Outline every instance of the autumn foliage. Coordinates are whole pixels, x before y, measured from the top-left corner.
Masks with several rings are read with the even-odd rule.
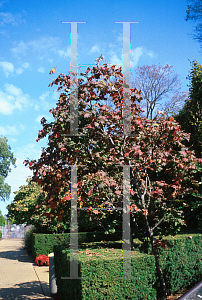
[[[51,210],[46,216],[62,218],[62,205],[71,200],[70,189],[70,177],[71,171],[69,166],[74,164],[78,165],[78,207],[103,207],[108,202],[120,204],[122,199],[122,181],[123,175],[122,168],[115,165],[131,165],[131,212],[136,215],[140,212],[154,224],[158,222],[163,212],[169,214],[174,208],[175,199],[181,194],[192,191],[191,187],[192,171],[196,168],[197,160],[193,153],[184,147],[183,141],[189,139],[189,135],[183,132],[173,118],[166,119],[162,117],[155,120],[149,120],[140,116],[141,110],[138,104],[141,99],[141,93],[135,89],[131,89],[131,132],[135,137],[123,136],[123,124],[122,120],[123,108],[122,102],[123,94],[123,76],[120,68],[116,70],[114,65],[110,68],[105,64],[101,67],[97,65],[91,71],[92,75],[90,77],[90,68],[80,74],[88,79],[86,83],[83,78],[78,78],[79,120],[79,136],[71,137],[66,136],[70,133],[70,111],[69,107],[70,77],[61,74],[51,83],[58,86],[58,91],[61,92],[56,108],[49,111],[54,117],[55,121],[48,124],[44,117],[41,121],[43,128],[39,133],[37,141],[48,135],[48,147],[43,150],[41,157],[38,161],[24,161],[34,173],[33,179],[39,184],[48,195],[47,200],[47,207]],[[107,94],[114,100],[115,109],[113,110],[99,102],[105,99]],[[55,216],[55,209],[58,204],[61,205],[61,214]],[[103,213],[97,210],[89,212],[93,217]],[[96,188],[100,180],[105,184],[102,190]]]
[[[194,187],[193,172],[200,160],[196,158],[194,152],[187,149],[184,142],[189,139],[189,134],[182,131],[179,124],[172,118],[157,117],[153,121],[141,116],[142,111],[138,104],[141,100],[141,93],[135,89],[129,89],[131,101],[131,135],[123,135],[123,78],[122,69],[105,64],[100,67],[98,63],[93,69],[87,68],[86,73],[81,73],[77,82],[78,92],[78,117],[79,121],[78,136],[68,136],[70,132],[70,92],[71,76],[60,74],[49,86],[57,85],[60,93],[56,108],[50,110],[55,122],[48,123],[44,117],[41,121],[43,128],[39,132],[37,141],[48,136],[48,147],[44,149],[39,160],[24,161],[34,173],[33,180],[43,187],[43,191],[47,193],[46,204],[50,211],[47,217],[61,219],[64,212],[62,208],[66,202],[70,202],[71,198],[70,189],[71,170],[70,166],[76,164],[78,168],[77,173],[78,208],[87,207],[86,211],[78,210],[78,215],[83,211],[86,217],[102,222],[108,215],[117,213],[117,208],[122,206],[123,194],[123,165],[130,165],[131,223],[132,231],[142,240],[148,237],[152,245],[154,255],[155,251],[153,236],[154,232],[161,234],[170,232],[174,233],[184,224],[182,212],[179,208],[179,201],[183,202],[182,195],[193,192]],[[104,103],[109,96],[114,104],[114,108],[110,108]],[[59,204],[61,208],[60,215],[56,210]]]

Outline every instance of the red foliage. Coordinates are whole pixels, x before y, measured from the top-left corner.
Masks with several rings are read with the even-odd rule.
[[[159,246],[163,249],[165,249],[166,243],[163,241],[161,241],[158,239],[154,242],[154,246],[156,250],[158,245]]]
[[[130,166],[131,197],[132,213],[141,228],[143,219],[147,225],[148,232],[153,234],[154,230],[161,225],[165,217],[161,218],[160,206],[163,212],[172,207],[172,214],[179,211],[176,198],[192,192],[194,181],[193,171],[200,162],[190,150],[185,145],[191,135],[182,131],[179,124],[172,118],[159,117],[154,120],[150,120],[142,117],[140,107],[137,102],[141,102],[141,93],[134,89],[128,89],[131,97],[131,130],[132,136],[118,137],[123,134],[123,76],[121,69],[109,68],[105,65],[92,69],[92,77],[89,73],[90,68],[82,75],[88,79],[86,83],[82,83],[79,87],[79,118],[81,122],[79,128],[84,134],[76,138],[72,137],[66,138],[65,136],[70,134],[70,119],[69,101],[70,77],[60,74],[51,84],[61,85],[57,88],[61,93],[55,109],[50,110],[56,121],[49,123],[43,122],[43,129],[39,131],[38,140],[48,136],[48,146],[42,153],[38,161],[24,161],[34,173],[33,181],[37,181],[48,195],[45,204],[49,210],[51,204],[50,218],[55,221],[55,215],[61,217],[60,211],[63,205],[67,205],[72,196],[65,194],[70,189],[71,173],[66,167],[76,163],[79,167],[77,176],[78,188],[78,199],[84,197],[85,201],[80,200],[80,207],[92,207],[102,204],[101,200],[107,192],[105,187],[103,196],[96,197],[94,187],[97,180],[97,173],[101,167],[106,174],[102,180],[111,190],[114,196],[113,201],[117,203],[123,199],[123,184],[117,176],[117,165],[125,165]],[[107,106],[96,103],[91,106],[91,100],[95,100],[95,87],[98,99],[104,99],[107,95],[111,96],[116,109],[112,110]],[[98,78],[102,75],[107,80],[94,82],[94,78]],[[100,218],[100,214],[92,213],[93,218]],[[115,83],[110,82],[110,77],[114,75]],[[94,107],[99,108],[99,113],[95,111]],[[85,109],[88,105],[91,109]]]

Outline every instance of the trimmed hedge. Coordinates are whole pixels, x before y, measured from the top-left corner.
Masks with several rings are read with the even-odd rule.
[[[122,249],[93,249],[89,252],[85,250],[78,252],[78,276],[84,279],[63,279],[60,277],[70,277],[70,249],[67,249],[63,246],[54,245],[54,260],[56,281],[58,289],[58,294],[60,299],[66,300],[70,299],[75,300],[106,299],[114,299],[147,300],[155,300],[157,294],[154,286],[156,279],[155,260],[153,256],[136,252],[131,255],[131,271],[133,279],[123,279],[122,269],[123,269]],[[116,277],[121,277],[122,279],[116,279]]]
[[[70,243],[70,233],[56,234],[51,234],[33,233],[32,236],[32,242],[31,240],[32,248],[32,255],[34,259],[39,255],[47,255],[53,252],[53,249],[54,245],[69,245]],[[88,242],[101,241],[103,240],[108,241],[116,241],[118,235],[118,239],[121,240],[122,238],[122,232],[117,232],[117,236],[115,235],[110,234],[106,234],[103,232],[87,232],[85,233],[78,233],[78,243],[80,244],[84,242]]]
[[[202,253],[202,235],[198,235],[194,236],[186,237],[174,240],[167,240],[167,246],[165,250],[159,248],[160,255],[160,259],[168,292],[170,294],[176,292],[180,292],[183,288],[193,286],[197,284],[201,280],[202,276],[202,259],[201,261]]]

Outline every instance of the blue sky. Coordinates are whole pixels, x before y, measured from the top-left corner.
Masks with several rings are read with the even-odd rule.
[[[99,2],[86,0],[80,1],[76,0],[72,1],[62,0],[58,1],[46,0],[27,1],[23,0],[13,1],[0,1],[0,37],[1,41],[0,54],[0,136],[6,136],[17,161],[17,168],[13,168],[6,181],[12,188],[10,200],[6,202],[0,202],[0,209],[4,216],[7,212],[6,207],[14,198],[13,192],[18,190],[21,185],[26,184],[26,178],[33,173],[22,164],[25,159],[36,159],[40,157],[41,147],[46,146],[46,141],[35,142],[41,128],[40,119],[44,116],[47,120],[52,121],[49,109],[54,107],[59,95],[48,85],[60,73],[67,73],[70,69],[70,24],[62,24],[61,21],[86,21],[86,24],[78,24],[78,64],[94,64],[96,59],[102,53],[106,61],[116,64],[122,64],[123,42],[123,25],[114,23],[120,21],[139,21],[139,24],[131,24],[131,72],[137,66],[159,64],[163,65],[170,64],[180,76],[183,84],[183,90],[186,91],[188,82],[187,77],[190,66],[189,60],[195,59],[201,64],[200,44],[192,39],[194,24],[185,21],[187,4],[187,0],[171,0],[167,1],[157,0],[121,0],[117,1],[103,0]],[[49,76],[49,71],[57,65],[57,72]],[[80,68],[83,72],[86,68]]]

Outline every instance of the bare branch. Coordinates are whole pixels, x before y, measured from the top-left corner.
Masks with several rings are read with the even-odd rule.
[[[181,86],[181,82],[178,75],[173,71],[172,66],[167,65],[163,67],[161,65],[157,66],[155,65],[149,66],[137,67],[135,71],[135,77],[132,83],[137,89],[141,90],[143,96],[143,100],[140,104],[142,110],[146,105],[146,117],[152,119],[157,116],[154,116],[155,109],[157,109],[162,102],[166,100],[169,105],[168,105],[167,109],[170,110],[170,105],[173,108],[176,104],[177,100],[173,103],[177,95],[179,95],[178,100],[179,101],[181,95],[183,99],[182,92],[180,92]],[[168,99],[171,99],[171,103],[168,103]]]

